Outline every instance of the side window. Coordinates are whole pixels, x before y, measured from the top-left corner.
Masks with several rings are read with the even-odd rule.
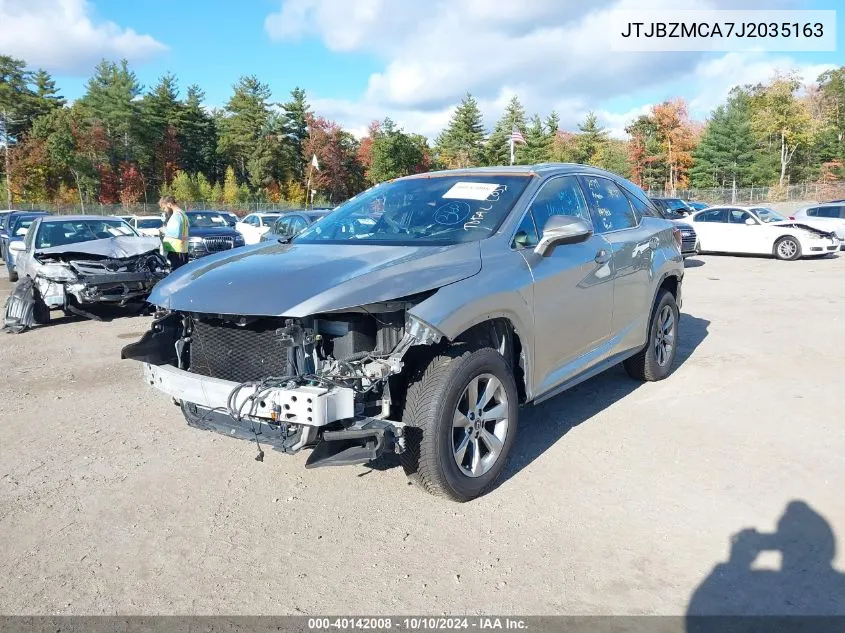
[[[533,248],[539,241],[539,237],[531,211],[529,210],[524,216],[514,236],[512,244],[512,248]]]
[[[558,215],[577,216],[592,224],[589,211],[580,185],[576,176],[562,176],[550,180],[543,185],[531,205],[530,210],[533,215],[537,230],[542,236],[542,230],[551,215]]]
[[[828,218],[838,218],[842,217],[842,212],[845,208],[841,207],[834,207],[825,207],[818,209],[818,216]]]
[[[307,227],[307,223],[303,218],[299,217],[294,217],[291,219],[290,228],[291,234],[296,235]]]
[[[816,217],[820,216],[820,209],[818,208],[811,208],[806,210],[806,215],[810,217]]]
[[[750,213],[746,211],[738,209],[733,209],[729,211],[729,222],[732,224],[743,224],[749,219],[753,219]]]
[[[700,214],[693,220],[696,222],[703,222],[724,223],[728,223],[728,213],[727,209],[711,209]]]
[[[660,217],[659,213],[650,205],[636,196],[626,188],[625,192],[634,211],[637,222],[638,224],[644,216]]]
[[[283,218],[276,222],[274,228],[274,232],[280,235],[285,235],[289,233],[290,218]]]
[[[596,216],[593,224],[597,233],[601,233],[631,228],[638,226],[638,220],[627,198],[615,183],[608,179],[594,176],[584,176],[589,192],[588,196],[592,199]]]
[[[37,229],[39,232],[41,229],[41,223],[38,223],[37,227],[32,227],[31,226],[31,230],[27,232],[27,234],[24,240],[25,250],[30,251],[34,240],[35,234],[37,231],[32,229]]]

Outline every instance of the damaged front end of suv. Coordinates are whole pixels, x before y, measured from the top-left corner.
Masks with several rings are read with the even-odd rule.
[[[298,318],[226,315],[173,311],[160,311],[152,327],[139,342],[125,347],[122,356],[145,362],[144,375],[149,384],[176,398],[189,425],[257,442],[262,459],[261,444],[285,453],[295,453],[305,448],[313,448],[305,467],[366,463],[386,453],[401,453],[405,448],[402,423],[389,419],[395,400],[390,379],[403,371],[405,355],[415,346],[437,344],[442,335],[409,314],[409,309],[427,296],[423,295]]]

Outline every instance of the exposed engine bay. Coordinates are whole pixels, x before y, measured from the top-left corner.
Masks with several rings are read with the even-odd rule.
[[[178,399],[189,425],[267,443],[283,452],[294,453],[305,447],[316,447],[307,463],[308,467],[366,462],[385,452],[404,451],[401,423],[389,420],[394,403],[390,378],[403,372],[405,354],[415,346],[437,344],[441,334],[408,314],[408,310],[427,295],[300,318],[215,315],[175,312],[159,312],[151,329],[139,342],[123,348],[122,357],[145,362],[145,376],[152,385]]]

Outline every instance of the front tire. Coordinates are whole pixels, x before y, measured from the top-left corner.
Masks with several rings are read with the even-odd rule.
[[[667,377],[671,372],[677,351],[678,333],[678,328],[680,317],[679,309],[674,296],[666,290],[660,290],[650,320],[648,341],[645,347],[634,356],[624,361],[623,365],[630,376],[643,381],[658,381]]]
[[[799,241],[795,238],[791,236],[785,236],[776,241],[774,248],[774,255],[779,259],[786,261],[793,261],[799,259],[801,256],[801,247]]]
[[[408,387],[403,417],[406,428],[406,450],[399,456],[406,473],[429,493],[464,503],[489,491],[503,471],[516,434],[518,414],[518,393],[511,370],[504,358],[494,349],[484,348],[473,351],[463,344],[449,349],[432,359],[412,380]]]

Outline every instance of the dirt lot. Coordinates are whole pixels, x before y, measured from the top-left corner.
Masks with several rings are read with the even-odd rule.
[[[688,263],[684,292],[682,364],[663,383],[640,385],[616,369],[521,415],[521,434],[505,480],[487,497],[463,506],[434,498],[409,485],[399,467],[381,471],[360,467],[304,471],[305,454],[289,457],[269,452],[263,464],[254,460],[254,445],[190,429],[170,401],[141,382],[139,364],[119,360],[120,347],[140,336],[150,321],[142,316],[101,323],[64,319],[22,335],[0,335],[0,614],[80,614],[513,613],[530,614],[685,613],[693,594],[718,563],[728,560],[731,537],[745,527],[773,533],[790,500],[805,501],[822,519],[796,505],[775,536],[755,565],[781,572],[751,574],[742,556],[711,582],[735,582],[763,608],[783,603],[768,581],[780,577],[795,601],[819,599],[809,582],[834,576],[824,549],[827,524],[839,540],[845,533],[845,427],[844,423],[845,255],[834,260],[785,262],[753,258],[707,257]],[[830,599],[845,612],[845,591]],[[845,568],[841,549],[832,566]]]

